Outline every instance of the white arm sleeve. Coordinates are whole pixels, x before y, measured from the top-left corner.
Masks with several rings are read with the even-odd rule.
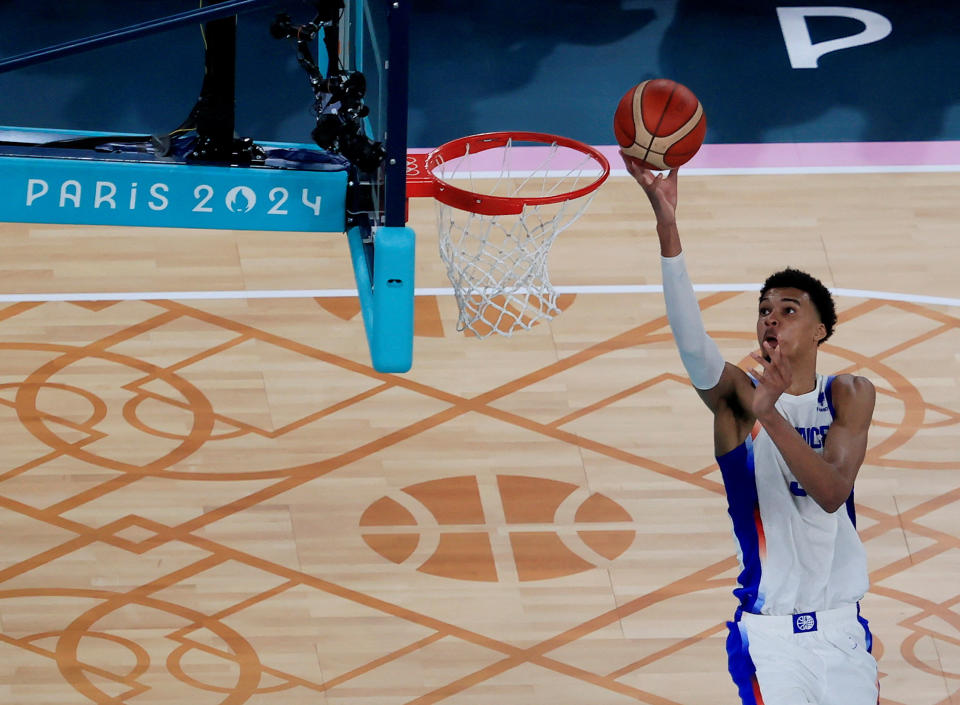
[[[704,328],[698,303],[686,269],[683,253],[673,257],[661,257],[661,264],[664,294],[668,319],[684,366],[694,386],[698,389],[706,390],[715,387],[721,378],[725,363],[715,342],[707,334]]]

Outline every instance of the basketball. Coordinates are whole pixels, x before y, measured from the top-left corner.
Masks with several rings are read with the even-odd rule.
[[[706,118],[699,100],[689,88],[672,80],[660,78],[644,81],[630,89],[619,102],[614,117],[614,134],[624,153],[645,167],[654,170],[664,170],[680,166],[690,160],[702,145],[706,130]]]

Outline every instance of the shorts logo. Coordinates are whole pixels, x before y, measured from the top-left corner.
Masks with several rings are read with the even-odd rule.
[[[817,626],[816,613],[804,613],[793,615],[793,633],[803,633],[817,630]]]

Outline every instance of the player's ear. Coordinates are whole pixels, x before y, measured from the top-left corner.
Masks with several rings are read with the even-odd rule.
[[[826,337],[826,326],[822,323],[818,323],[814,335],[815,342],[819,345]]]

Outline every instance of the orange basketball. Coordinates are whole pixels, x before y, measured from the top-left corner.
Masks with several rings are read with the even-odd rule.
[[[663,170],[677,167],[687,162],[697,153],[703,142],[706,130],[706,120],[702,106],[692,91],[683,85],[668,79],[653,79],[642,82],[630,89],[619,102],[614,117],[614,130],[617,141],[623,152],[647,168],[655,170]]]

